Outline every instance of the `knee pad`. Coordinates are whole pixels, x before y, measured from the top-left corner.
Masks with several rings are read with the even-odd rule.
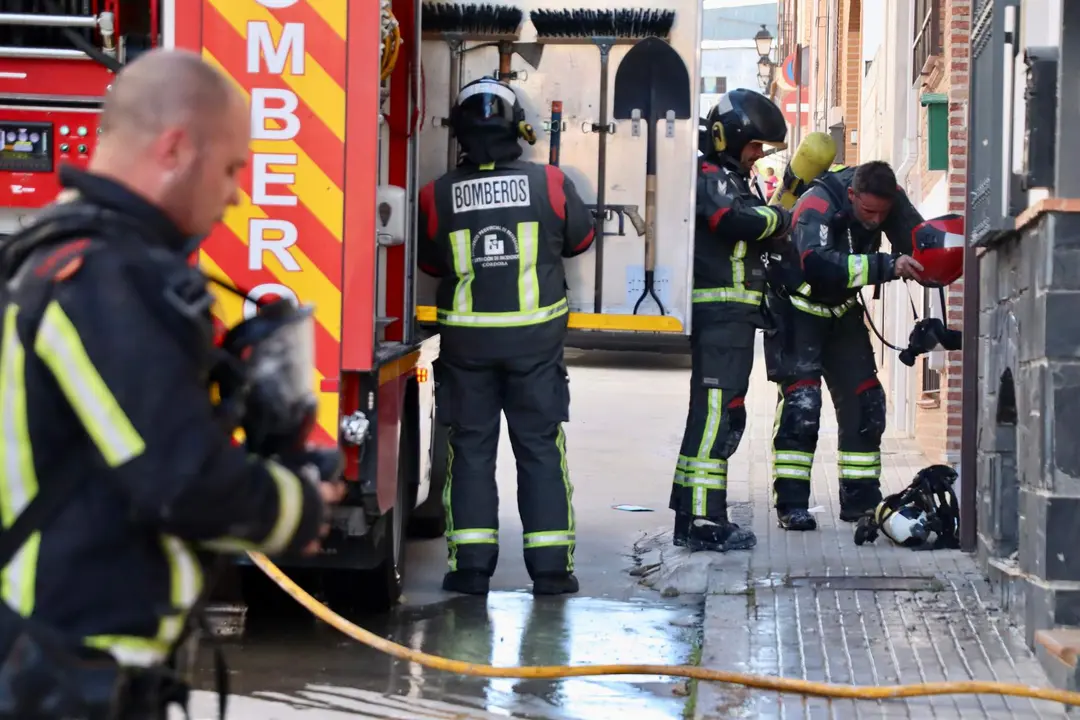
[[[863,438],[878,443],[883,434],[886,426],[886,398],[884,390],[877,378],[864,383],[857,391],[860,413],[860,422],[859,433]]]
[[[720,449],[720,456],[725,459],[734,454],[740,442],[745,430],[747,416],[745,406],[745,398],[739,397],[732,400],[725,409],[726,421],[726,431]]]
[[[815,445],[818,437],[822,398],[820,381],[803,380],[794,382],[783,388],[784,400],[778,430],[779,435],[801,444]]]

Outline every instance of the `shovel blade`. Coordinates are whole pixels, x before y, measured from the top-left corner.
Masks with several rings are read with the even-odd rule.
[[[513,47],[514,51],[521,57],[524,62],[534,69],[538,69],[544,49],[544,44],[538,43],[515,43]]]
[[[667,41],[651,36],[637,43],[626,53],[617,70],[614,84],[613,117],[618,120],[631,119],[634,109],[639,110],[642,118],[662,118],[672,110],[676,119],[689,119],[692,115],[692,100],[689,74],[686,65],[680,55]]]

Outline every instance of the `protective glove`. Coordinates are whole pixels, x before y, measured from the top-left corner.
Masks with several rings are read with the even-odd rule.
[[[537,142],[537,137],[534,128],[528,122],[520,121],[518,127],[519,136],[527,142],[531,146]]]
[[[792,216],[790,212],[782,207],[778,206],[769,206],[769,209],[773,211],[777,217],[777,226],[770,238],[777,238],[786,237],[790,232],[792,224]]]

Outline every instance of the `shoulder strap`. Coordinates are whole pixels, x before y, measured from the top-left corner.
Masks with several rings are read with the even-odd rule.
[[[101,214],[82,204],[56,205],[46,211],[44,216],[30,227],[13,235],[7,242],[0,266],[0,276],[4,282],[0,286],[0,298],[8,303],[12,289],[16,289],[29,266],[25,261],[37,248],[55,245],[81,237],[96,235],[100,230],[102,219]],[[0,566],[6,566],[32,535],[50,522],[69,500],[79,481],[78,474],[68,473],[40,488],[38,493],[16,518],[10,527],[0,532]]]
[[[77,484],[79,475],[75,473],[65,473],[54,482],[41,487],[38,493],[17,517],[12,525],[0,534],[0,567],[6,566],[31,535],[47,525],[69,500]]]

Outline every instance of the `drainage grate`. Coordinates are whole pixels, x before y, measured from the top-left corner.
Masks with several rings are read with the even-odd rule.
[[[805,577],[788,577],[785,586],[796,588],[805,587],[817,589],[910,592],[940,592],[944,585],[935,577],[862,576],[861,576],[809,576]]]

